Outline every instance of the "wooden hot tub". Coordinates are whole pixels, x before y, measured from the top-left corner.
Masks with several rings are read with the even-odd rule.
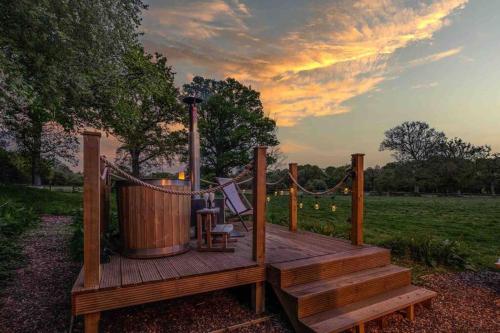
[[[128,181],[117,181],[117,191],[118,213],[123,255],[133,258],[152,258],[173,255],[183,253],[189,250],[191,197],[183,195],[173,195],[153,190],[143,186],[136,185]],[[158,179],[144,179],[145,182],[175,190],[190,191],[190,181]]]

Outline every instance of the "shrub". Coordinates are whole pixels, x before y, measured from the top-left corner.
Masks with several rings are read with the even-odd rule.
[[[0,204],[0,286],[3,286],[10,276],[13,270],[19,267],[22,263],[21,248],[18,241],[23,232],[33,227],[39,222],[39,218],[34,211],[21,205],[10,202],[5,202]]]
[[[421,262],[434,268],[437,264],[458,268],[464,268],[471,269],[473,268],[469,261],[469,255],[467,249],[458,241],[443,240],[430,237],[407,238],[409,237],[396,236],[380,242],[379,245],[390,249],[393,254],[400,257],[409,258],[415,261]]]

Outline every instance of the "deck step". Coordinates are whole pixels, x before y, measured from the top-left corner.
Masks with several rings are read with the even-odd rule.
[[[414,286],[407,286],[392,290],[367,299],[338,308],[313,315],[301,319],[300,322],[306,326],[306,331],[317,333],[331,333],[340,332],[354,327],[361,323],[367,322],[406,308],[411,305],[423,302],[431,299],[437,295],[434,291]]]
[[[268,281],[282,288],[335,277],[367,269],[390,265],[390,250],[376,247],[363,247],[351,251],[321,256],[271,265],[268,269]]]
[[[359,301],[388,291],[410,285],[411,281],[411,273],[410,269],[400,267],[392,265],[385,265],[387,266],[373,268],[348,274],[333,278],[321,280],[284,288],[283,291],[291,297],[296,302],[297,308],[297,314],[299,319],[304,317]]]

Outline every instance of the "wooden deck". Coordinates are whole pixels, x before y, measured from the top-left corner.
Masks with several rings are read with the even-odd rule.
[[[266,267],[258,265],[252,258],[252,236],[251,232],[231,244],[236,247],[235,253],[198,252],[194,249],[181,255],[155,259],[131,259],[117,255],[111,256],[110,261],[101,265],[101,279],[98,288],[85,288],[83,284],[83,268],[72,289],[72,313],[78,315],[178,297],[263,281],[266,277]],[[300,231],[293,233],[281,226],[266,224],[266,265],[289,262],[351,251],[363,247],[351,245],[348,241]]]

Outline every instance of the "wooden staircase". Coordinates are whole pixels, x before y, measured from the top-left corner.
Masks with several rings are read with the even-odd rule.
[[[268,279],[292,324],[297,332],[307,332],[326,333],[341,332],[354,328],[361,332],[364,332],[364,323],[400,310],[406,310],[408,318],[413,319],[413,306],[418,303],[425,302],[436,296],[435,292],[411,285],[411,270],[390,264],[390,250],[369,246],[364,246],[354,250],[282,263],[268,265]]]

